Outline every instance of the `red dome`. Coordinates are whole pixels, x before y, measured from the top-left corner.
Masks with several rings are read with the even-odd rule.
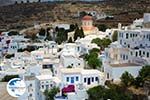
[[[83,17],[82,20],[92,20],[92,17],[87,15]]]

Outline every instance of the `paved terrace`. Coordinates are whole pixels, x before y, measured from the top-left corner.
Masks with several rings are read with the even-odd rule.
[[[7,83],[5,82],[0,82],[0,100],[17,100],[17,98],[15,98],[9,95],[6,89],[6,87]]]

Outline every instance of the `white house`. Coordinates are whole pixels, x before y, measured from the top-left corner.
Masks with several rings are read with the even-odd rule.
[[[44,92],[46,89],[50,89],[54,87],[60,87],[60,83],[61,83],[60,79],[57,77],[52,77],[52,75],[40,75],[35,77],[38,79],[40,87],[40,91]]]
[[[142,66],[137,64],[131,63],[125,63],[123,64],[106,64],[102,65],[106,67],[104,67],[105,76],[106,81],[107,80],[118,81],[119,83],[121,75],[126,71],[130,73],[132,76],[137,77],[139,72],[142,67]]]
[[[92,87],[98,85],[104,85],[104,74],[101,72],[97,70],[91,69],[74,68],[61,68],[57,70],[59,71],[58,76],[59,77],[62,83],[63,88],[64,86],[72,84],[75,85],[83,84],[86,88]]]
[[[139,21],[136,20],[130,28],[127,28],[118,30],[118,41],[114,42],[107,48],[105,48],[105,58],[106,58],[103,62],[104,70],[106,78],[106,79],[110,80],[119,81],[122,74],[126,71],[127,71],[135,77],[137,76],[141,68],[145,65],[150,64],[150,31],[149,29],[144,27],[143,28],[131,27],[134,25],[139,25],[141,24],[141,20]],[[148,15],[150,16],[150,14],[146,15],[148,16]],[[150,18],[150,17],[145,17],[148,18]],[[146,20],[150,21],[148,19]]]
[[[78,45],[71,43],[68,44],[65,44],[64,48],[63,49],[60,53],[60,64],[64,67],[72,66],[73,67],[82,67],[83,69],[84,65],[84,61],[83,58],[78,57],[80,56],[78,52],[79,52],[79,49],[77,48],[80,48],[76,46]]]
[[[26,90],[24,94],[17,99],[20,100],[45,100],[41,97],[43,97],[40,92],[39,89],[40,91],[40,87],[38,82],[35,76],[24,76],[23,79],[25,82],[26,86]]]

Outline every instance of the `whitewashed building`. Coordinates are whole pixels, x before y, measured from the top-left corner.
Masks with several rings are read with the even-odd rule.
[[[20,100],[43,100],[41,95],[40,94],[39,88],[40,89],[37,79],[36,80],[35,76],[25,76],[24,79],[26,86],[26,90],[24,94],[17,99]]]
[[[141,28],[137,27],[142,24],[141,23],[142,20],[140,18],[140,21],[134,21],[133,25],[129,26],[129,27],[118,30],[118,41],[112,43],[109,47],[105,49],[105,60],[103,61],[104,71],[106,75],[106,79],[110,80],[119,81],[122,74],[126,71],[127,71],[133,75],[135,78],[138,74],[138,73],[142,67],[143,66],[149,64],[150,64],[150,28],[144,26],[144,24],[143,23]],[[150,16],[150,14],[145,14],[148,16],[148,15]],[[146,18],[150,18],[148,17],[146,17]]]
[[[62,83],[62,87],[66,86],[67,85],[71,85],[69,84],[76,85],[82,84],[87,88],[92,87],[98,85],[104,85],[104,74],[101,72],[97,70],[91,69],[74,68],[73,68],[61,68],[57,70],[59,71],[58,76],[59,77]]]

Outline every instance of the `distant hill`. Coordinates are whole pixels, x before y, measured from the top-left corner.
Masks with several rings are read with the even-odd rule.
[[[31,26],[33,26],[34,22],[41,22],[39,23],[48,22],[56,22],[75,23],[81,23],[80,18],[76,18],[75,15],[79,11],[89,10],[92,11],[104,12],[107,14],[114,16],[114,19],[112,20],[106,20],[104,19],[95,21],[95,24],[107,24],[107,25],[112,27],[116,27],[118,23],[122,23],[124,25],[128,25],[132,23],[136,18],[140,18],[143,17],[143,13],[150,12],[150,0],[106,0],[105,2],[97,3],[81,3],[77,2],[69,3],[34,3],[18,4],[0,7],[0,29],[20,29],[25,28]],[[0,0],[1,3],[7,3],[11,0]]]
[[[102,0],[0,0],[0,6],[8,5],[13,4],[16,2],[19,3],[23,2],[26,3],[27,1],[32,2],[40,2],[38,1],[43,2],[49,2],[62,1],[72,1],[70,2],[79,1],[87,2],[85,1],[89,2],[98,1],[104,1]]]

